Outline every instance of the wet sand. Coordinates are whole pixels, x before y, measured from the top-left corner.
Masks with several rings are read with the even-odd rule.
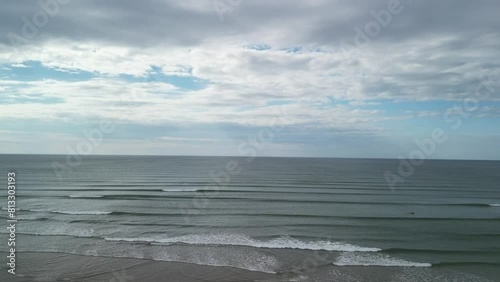
[[[17,253],[16,276],[7,273],[7,266],[2,264],[0,272],[0,281],[110,281],[115,282],[138,281],[275,281],[280,280],[276,275],[227,267],[213,266],[207,266],[184,263],[155,261],[151,260],[127,258],[116,258],[84,256],[55,253],[30,253]],[[1,253],[2,258],[7,253]]]
[[[341,267],[330,266],[302,272],[274,274],[245,270],[231,267],[199,265],[195,264],[174,262],[156,261],[145,259],[86,256],[58,253],[43,253],[27,252],[17,254],[16,276],[8,273],[6,264],[0,265],[0,281],[14,282],[21,281],[77,281],[116,282],[139,281],[143,282],[154,281],[173,281],[177,282],[190,281],[319,281],[353,282],[355,281],[366,282],[388,281],[395,282],[403,281],[407,282],[428,281],[442,282],[451,281],[455,282],[462,281],[488,282],[497,281],[498,271],[494,265],[479,271],[473,267],[416,268],[347,266]],[[0,256],[4,257],[8,254],[0,252]]]

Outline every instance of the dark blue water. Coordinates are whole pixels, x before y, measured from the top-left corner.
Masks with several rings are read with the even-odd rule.
[[[416,169],[414,174],[392,189],[387,185],[384,172],[397,170],[399,160],[275,158],[257,158],[253,160],[225,157],[174,157],[86,156],[78,166],[69,167],[63,156],[0,155],[0,171],[7,179],[7,172],[16,171],[17,191],[19,252],[55,252],[108,257],[128,257],[232,267],[279,274],[288,279],[318,281],[340,281],[338,269],[356,266],[390,272],[391,281],[448,281],[442,279],[464,279],[451,281],[494,281],[500,265],[500,162],[428,160]],[[63,172],[54,170],[54,161],[69,168]],[[7,234],[3,227],[0,242],[7,242]],[[4,209],[1,220],[6,220],[7,213]],[[342,281],[356,281],[355,276]],[[2,250],[7,251],[6,244],[2,244]]]

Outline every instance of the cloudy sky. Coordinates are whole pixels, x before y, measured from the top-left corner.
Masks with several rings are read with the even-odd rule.
[[[396,158],[405,157],[418,148],[414,140],[428,140],[437,127],[446,133],[446,141],[439,144],[428,158],[500,159],[500,1],[445,0],[441,1],[412,0],[349,1],[345,0],[183,0],[113,1],[43,0],[39,1],[4,1],[0,14],[0,153],[48,153],[63,154],[81,147],[89,138],[85,135],[102,136],[90,149],[92,154],[231,155],[244,155],[252,151],[259,156],[368,157]],[[110,125],[113,130],[99,131],[102,123]]]

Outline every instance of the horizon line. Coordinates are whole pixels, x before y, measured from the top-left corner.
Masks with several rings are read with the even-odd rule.
[[[209,157],[232,158],[247,158],[251,156],[231,155],[164,155],[142,154],[134,154],[130,155],[124,154],[90,154],[88,155],[81,155],[82,157],[95,156],[107,156],[130,157]],[[319,157],[293,156],[255,156],[251,158],[291,158],[314,159],[348,159],[371,160],[401,160],[401,158],[379,157]],[[491,161],[495,162],[500,161],[500,159],[459,159],[461,158],[454,159],[450,159],[442,158],[444,159],[434,158],[427,158],[423,161],[431,160],[436,161]],[[0,156],[5,155],[22,155],[45,156],[65,156],[69,155],[74,156],[74,154],[59,154],[37,153],[36,154],[30,153],[0,153]],[[403,158],[404,160],[409,158]]]

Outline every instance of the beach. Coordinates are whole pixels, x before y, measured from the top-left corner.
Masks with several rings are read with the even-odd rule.
[[[433,270],[429,269],[423,270],[407,269],[403,272],[390,268],[353,266],[344,268],[340,267],[322,273],[316,273],[316,277],[307,277],[308,271],[304,269],[304,273],[284,274],[273,274],[244,270],[230,267],[210,266],[185,263],[167,262],[140,259],[99,257],[51,253],[22,253],[18,256],[21,262],[20,271],[16,276],[6,273],[4,265],[1,268],[0,281],[92,281],[114,282],[137,281],[176,281],[180,282],[187,281],[323,281],[358,281],[362,282],[383,281],[495,281],[498,271],[492,266],[488,271],[474,274],[473,269],[454,268]]]
[[[117,281],[209,281],[271,281],[275,276],[268,274],[243,270],[235,268],[206,266],[193,264],[125,258],[114,258],[85,256],[51,253],[20,253],[19,257],[20,265],[19,273],[15,276],[8,274],[3,265],[0,277],[0,281]]]

